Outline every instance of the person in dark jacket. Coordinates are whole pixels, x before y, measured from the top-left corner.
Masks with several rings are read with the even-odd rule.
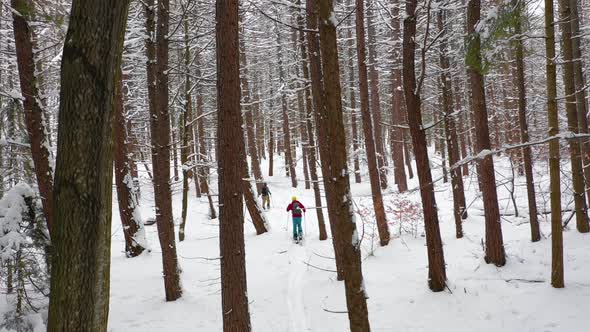
[[[292,198],[292,202],[288,205],[286,210],[287,212],[291,211],[292,215],[293,225],[293,238],[297,243],[303,238],[302,225],[301,223],[303,214],[306,212],[305,206],[301,202],[300,203],[294,195]]]
[[[267,184],[268,183],[264,183],[262,188],[261,191],[263,205],[263,209],[270,209],[270,197],[271,193]]]

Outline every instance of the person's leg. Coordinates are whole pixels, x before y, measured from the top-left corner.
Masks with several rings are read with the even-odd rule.
[[[295,217],[293,218],[294,222],[294,231],[295,237],[296,239],[300,239],[302,234],[301,229],[301,221],[302,221],[301,217]]]
[[[292,226],[293,232],[293,239],[296,240],[297,240],[298,237],[296,236],[298,235],[297,230],[297,218],[295,217],[292,218],[293,224],[293,228]]]
[[[269,209],[270,207],[270,197],[271,196],[267,195],[265,197],[266,208]]]

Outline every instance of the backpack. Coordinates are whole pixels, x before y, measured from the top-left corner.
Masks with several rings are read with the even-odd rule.
[[[292,211],[294,215],[301,215],[302,211],[299,207],[299,203],[298,202],[294,202],[292,207]]]
[[[264,186],[261,191],[262,195],[265,196],[269,195],[269,188],[266,186]]]

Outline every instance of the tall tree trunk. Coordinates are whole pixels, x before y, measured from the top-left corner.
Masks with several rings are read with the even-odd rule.
[[[273,107],[273,100],[272,97],[269,104],[269,109],[271,113],[269,117],[269,123],[268,127],[269,133],[269,143],[268,147],[269,163],[269,169],[268,176],[271,177],[274,175],[274,159],[275,141],[274,116],[275,118]],[[274,96],[274,92],[271,86],[270,93],[270,97]]]
[[[277,51],[278,55],[279,79],[283,87],[281,91],[282,121],[283,136],[286,167],[291,178],[291,183],[293,188],[297,188],[297,177],[295,167],[295,162],[293,158],[293,147],[291,141],[290,124],[289,120],[287,96],[286,93],[285,88],[287,84],[284,71],[285,71],[282,56],[283,58],[281,43],[281,37],[279,27],[275,25],[276,33],[276,38],[278,47]]]
[[[243,141],[242,119],[240,103],[241,95],[240,78],[238,15],[239,0],[216,0],[216,43],[217,65],[217,98],[218,110],[217,153],[219,173],[220,232],[221,282],[222,304],[223,330],[227,332],[242,331],[246,332],[251,330],[248,300],[245,258],[243,196],[243,183],[244,168],[242,162],[236,162],[236,156],[245,156],[244,144],[235,144]]]
[[[437,13],[438,27],[441,39],[440,52],[441,79],[442,93],[442,105],[443,103],[445,132],[451,175],[451,183],[454,206],[454,215],[456,234],[457,238],[463,238],[462,219],[467,218],[466,205],[466,201],[464,191],[464,186],[460,167],[454,167],[455,164],[459,162],[460,158],[457,135],[455,127],[455,119],[453,115],[453,98],[450,71],[450,66],[447,49],[448,45],[447,41],[446,24],[446,20],[447,10],[443,9]]]
[[[474,116],[476,136],[476,142],[477,154],[491,149],[488,124],[488,120],[483,79],[480,40],[479,33],[476,33],[475,26],[480,22],[480,8],[481,4],[480,0],[469,0],[467,8],[467,23],[468,27],[470,52],[473,56],[467,70],[470,78],[472,103],[474,110]],[[498,205],[493,157],[489,155],[479,161],[479,167],[478,174],[480,179],[485,215],[485,231],[486,235],[485,248],[485,259],[487,263],[492,263],[497,266],[501,266],[505,265],[506,261],[503,243],[500,215]]]
[[[352,29],[348,29],[347,36],[348,76],[348,84],[350,107],[351,129],[352,133],[353,159],[353,163],[355,179],[355,183],[361,183],[362,180],[358,152],[359,154],[359,143],[357,119],[357,107],[355,91],[354,62],[353,62],[355,43],[352,33]]]
[[[356,30],[357,50],[360,94],[361,100],[361,111],[365,141],[366,155],[368,163],[369,172],[375,216],[380,239],[381,247],[389,244],[390,236],[381,193],[378,165],[373,134],[373,125],[369,108],[369,94],[367,72],[364,23],[364,0],[356,0]]]
[[[512,0],[512,4],[517,11],[518,17],[515,23],[515,35],[519,36],[516,41],[515,49],[516,71],[516,75],[518,94],[518,117],[521,140],[522,143],[528,143],[529,139],[526,106],[527,106],[524,67],[524,52],[522,39],[519,37],[522,33],[522,19],[524,19],[525,7],[526,5],[523,0]],[[527,188],[527,192],[529,211],[529,219],[531,227],[531,238],[532,242],[536,242],[540,240],[540,233],[539,224],[537,216],[537,210],[535,190],[533,174],[533,168],[531,152],[531,148],[528,146],[523,148],[522,152],[524,161],[524,165]]]
[[[560,148],[558,139],[553,139],[549,143],[550,192],[551,208],[552,254],[551,283],[554,288],[564,288],[563,254],[562,213],[561,203],[560,164]],[[557,104],[556,100],[557,96],[557,85],[555,60],[556,56],[555,47],[555,33],[554,10],[553,0],[545,0],[544,4],[545,8],[545,38],[546,62],[547,84],[547,106],[548,128],[549,136],[554,137],[559,133],[558,112]]]
[[[131,173],[131,166],[133,162],[130,158],[129,143],[126,126],[124,100],[125,93],[123,88],[122,75],[120,72],[119,77],[116,83],[116,89],[114,131],[115,178],[119,208],[119,213],[122,225],[125,241],[125,252],[128,257],[135,257],[139,255],[144,251],[145,235],[143,228],[143,223],[140,217],[138,209],[138,201],[134,179]]]
[[[589,134],[587,115],[588,111],[586,96],[586,84],[584,76],[583,60],[581,50],[581,40],[582,36],[580,32],[580,19],[578,11],[578,2],[575,0],[570,0],[571,14],[572,40],[572,50],[574,73],[576,103],[577,109],[578,125],[580,134]],[[590,140],[586,139],[581,142],[581,150],[583,161],[583,168],[586,187],[587,202],[590,204]]]
[[[335,219],[336,228],[331,231],[340,233],[344,267],[346,298],[351,332],[370,331],[370,327],[362,272],[360,243],[353,214],[349,178],[347,167],[347,160],[342,111],[342,103],[338,57],[336,27],[333,18],[333,5],[332,0],[319,0],[321,54],[322,70],[324,80],[325,104],[322,120],[325,125],[320,131],[320,135],[326,136],[322,143],[330,142],[331,146],[327,150],[326,158],[322,157],[323,173],[330,219]]]
[[[414,175],[413,171],[411,157],[412,145],[412,141],[411,132],[410,134],[408,130],[403,130],[404,153],[404,157],[406,165],[408,171],[408,175],[409,179],[413,179]],[[406,111],[402,115],[404,120],[403,124],[406,125],[408,124],[407,113],[407,108]],[[407,106],[407,101],[406,104]]]
[[[322,65],[320,57],[320,51],[319,36],[313,32],[307,32],[307,37],[308,53],[310,64],[310,73],[311,78],[315,120],[317,128],[319,152],[321,161],[322,177],[325,185],[329,171],[328,165],[330,165],[329,152],[331,144],[329,137],[326,132],[324,121],[326,120],[326,98],[324,90],[322,70]],[[334,247],[337,276],[337,280],[344,280],[345,273],[344,258],[341,237],[342,232],[337,228],[339,215],[328,206],[328,218],[332,235],[332,242]],[[312,0],[306,0],[307,29],[311,31],[318,30],[319,22],[319,2]],[[338,73],[335,77],[339,77]]]
[[[52,236],[53,249],[51,275],[51,293],[47,331],[107,331],[110,277],[113,153],[113,124],[115,113],[115,93],[119,72],[129,1],[115,0],[73,0],[62,60],[57,154],[54,193],[55,221]]]
[[[216,211],[210,191],[208,181],[209,183],[209,167],[205,165],[209,163],[207,146],[205,138],[205,130],[204,126],[205,122],[203,108],[203,97],[202,86],[200,82],[197,82],[196,90],[197,92],[197,97],[196,114],[197,118],[196,121],[199,139],[198,160],[201,165],[197,168],[199,177],[200,191],[206,194],[209,203],[210,217],[211,219],[215,219],[217,215]],[[200,63],[200,54],[195,54],[196,70],[195,72],[197,77],[201,77]]]
[[[578,122],[578,118],[575,89],[572,44],[571,13],[569,0],[559,0],[560,24],[560,29],[562,33],[562,55],[564,63],[563,75],[565,98],[565,106],[567,114],[568,130],[575,134],[579,133]],[[580,141],[576,139],[569,142],[575,207],[576,225],[579,232],[585,233],[590,231],[590,226],[588,220],[584,183],[581,152]]]
[[[466,143],[468,136],[469,138],[468,129],[467,132],[464,128],[464,120],[467,116],[467,112],[463,106],[462,98],[462,94],[460,91],[460,81],[456,77],[453,79],[454,83],[453,85],[455,100],[454,99],[455,107],[455,111],[460,112],[458,120],[458,124],[457,129],[459,131],[460,143],[461,155],[460,159],[467,158],[468,154]],[[462,167],[462,176],[469,176],[469,166],[466,162]]]
[[[24,98],[23,106],[32,157],[44,214],[50,233],[53,225],[53,171],[49,164],[50,153],[48,149],[49,145],[46,135],[46,126],[38,86],[38,78],[35,74],[35,63],[33,51],[34,44],[33,37],[33,32],[28,22],[32,17],[34,10],[33,3],[29,0],[11,0],[13,22],[18,70],[20,79],[21,93]]]
[[[190,146],[189,141],[192,130],[190,122],[192,112],[191,86],[190,75],[190,54],[188,30],[188,20],[186,17],[183,21],[184,39],[184,63],[185,79],[184,100],[183,104],[184,108],[179,128],[181,141],[180,152],[181,166],[183,179],[182,186],[182,201],[181,222],[178,233],[179,242],[184,241],[185,237],[185,229],[187,220],[188,208],[188,201],[189,181],[190,175],[188,170],[191,165],[189,163],[189,158]]]
[[[163,271],[166,300],[173,301],[182,296],[182,290],[180,284],[180,273],[176,249],[170,182],[170,116],[168,106],[168,68],[169,51],[168,46],[169,14],[169,0],[160,0],[158,4],[156,37],[155,82],[154,108],[150,121],[154,123],[150,126],[155,130],[152,134],[154,185],[154,193],[156,212],[156,220],[160,245],[162,252]]]
[[[257,193],[260,194],[263,179],[258,156],[258,149],[257,138],[255,134],[253,110],[250,87],[249,84],[248,65],[245,48],[245,42],[243,39],[240,43],[240,50],[241,74],[240,78],[241,82],[242,96],[244,104],[245,114],[245,122],[247,137],[248,154],[250,155],[251,165],[252,171],[256,184]],[[244,34],[244,29],[241,28],[243,36]],[[251,174],[247,174],[246,177],[249,178]]]
[[[392,98],[391,121],[392,126],[390,134],[391,150],[394,169],[395,182],[400,193],[407,191],[408,187],[404,163],[404,136],[402,127],[403,121],[403,114],[404,94],[402,84],[402,74],[401,51],[402,46],[400,42],[401,35],[399,11],[400,13],[400,4],[399,0],[393,0],[392,7],[392,27],[393,49],[391,53],[391,59],[393,63],[392,76],[391,80],[392,82]]]
[[[314,128],[312,123],[312,119],[314,111],[311,90],[308,55],[304,32],[305,24],[303,15],[300,10],[297,14],[297,21],[299,29],[298,36],[300,45],[301,59],[305,84],[305,97],[306,107],[305,124],[307,132],[307,145],[309,160],[309,168],[310,176],[315,198],[315,202],[319,231],[319,240],[327,240],[327,234],[324,217],[322,209],[322,204],[320,187],[317,172],[317,162],[314,134]],[[301,8],[301,0],[297,0],[297,6]]]
[[[427,247],[429,267],[428,285],[432,291],[443,291],[446,284],[446,276],[444,255],[440,233],[438,215],[434,191],[434,187],[430,170],[425,131],[422,127],[421,100],[416,81],[415,66],[416,10],[417,0],[410,0],[406,5],[406,17],[403,22],[403,82],[408,120],[417,167],[424,217]]]
[[[291,88],[297,90],[297,105],[296,120],[297,126],[301,135],[302,149],[302,159],[305,185],[305,189],[310,189],[311,185],[309,172],[308,157],[309,143],[306,125],[306,114],[304,98],[305,90],[301,83],[301,68],[296,65],[295,68],[295,78]],[[293,30],[291,34],[291,40],[293,44],[293,48],[297,51],[300,48],[298,44],[298,34],[296,30]],[[305,64],[302,59],[297,58],[300,53],[296,53],[295,60],[301,64]]]
[[[373,21],[373,15],[377,15],[374,6],[376,5],[373,0],[367,0],[367,4],[369,8],[367,20],[368,46],[368,73],[370,84],[370,101],[371,113],[373,117],[374,133],[375,144],[377,156],[377,163],[379,170],[379,176],[381,188],[385,190],[388,186],[387,181],[387,161],[385,157],[385,152],[381,119],[381,112],[379,88],[380,87],[378,71],[376,65],[377,61],[376,50],[376,33]]]

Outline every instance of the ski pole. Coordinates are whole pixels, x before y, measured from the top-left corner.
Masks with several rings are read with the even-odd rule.
[[[305,235],[307,238],[307,227],[306,223],[307,219],[306,216],[306,212],[303,213],[304,225],[304,229]]]

